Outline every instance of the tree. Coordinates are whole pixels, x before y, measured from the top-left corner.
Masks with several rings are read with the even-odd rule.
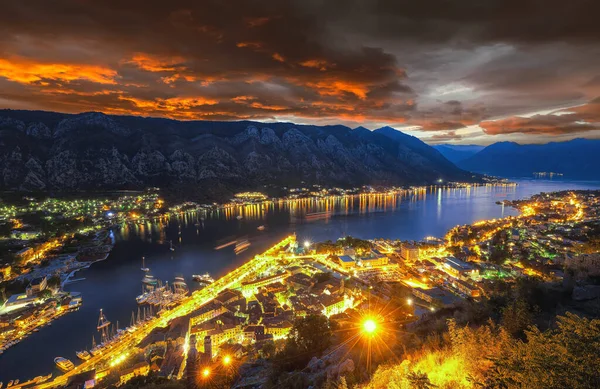
[[[44,289],[38,293],[38,297],[41,299],[45,299],[44,300],[49,298],[53,295],[51,290],[47,289]]]
[[[522,338],[526,329],[533,324],[533,316],[530,308],[526,301],[521,298],[519,298],[502,309],[502,314],[501,323],[508,333],[516,337]]]
[[[493,359],[496,368],[491,369],[485,383],[484,387],[509,388],[527,388],[532,389],[555,388],[590,389],[600,387],[600,326],[600,319],[589,320],[567,312],[565,316],[559,316],[556,329],[542,332],[534,326],[525,332],[526,341],[514,340],[505,345],[497,357]]]
[[[311,315],[301,318],[295,321],[290,333],[288,340],[293,342],[302,352],[309,351],[315,354],[320,354],[330,345],[332,332],[328,318],[322,315]]]
[[[56,287],[60,285],[60,276],[56,275],[50,277],[47,282],[48,287]]]
[[[411,388],[418,389],[427,389],[436,388],[436,385],[432,384],[427,374],[419,371],[413,372],[408,373],[407,377]]]
[[[295,369],[304,367],[313,356],[318,356],[330,345],[333,331],[333,325],[324,315],[310,315],[303,318],[296,319],[287,339],[283,350],[276,355],[274,361],[281,370],[288,371]]]
[[[348,389],[348,384],[347,386],[346,378],[343,376],[342,375],[339,379],[339,382],[336,389]]]
[[[264,357],[264,358],[269,359],[275,354],[276,350],[276,349],[275,345],[273,341],[267,341],[262,347],[262,353]]]

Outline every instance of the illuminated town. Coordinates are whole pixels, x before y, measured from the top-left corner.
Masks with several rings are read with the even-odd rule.
[[[429,237],[421,241],[363,240],[345,236],[335,241],[317,242],[299,239],[293,234],[217,280],[204,276],[204,287],[186,296],[188,289],[175,289],[168,301],[162,296],[154,309],[146,306],[133,317],[129,326],[118,329],[110,320],[110,310],[98,313],[97,346],[77,354],[81,361],[56,361],[63,374],[41,376],[22,382],[10,382],[11,387],[53,388],[84,382],[87,388],[124,385],[133,378],[157,376],[208,387],[220,380],[239,388],[267,384],[269,370],[264,361],[282,349],[300,321],[323,317],[344,330],[329,352],[357,353],[350,343],[367,342],[370,350],[373,335],[394,336],[389,327],[417,325],[437,313],[465,302],[477,303],[496,297],[500,285],[514,287],[523,279],[533,278],[545,282],[571,282],[598,271],[598,254],[592,254],[599,235],[600,193],[591,191],[567,191],[540,194],[524,200],[502,201],[496,206],[516,208],[519,215],[454,227],[442,238]],[[1,269],[4,286],[16,281],[27,284],[25,292],[12,294],[1,307],[0,348],[3,352],[24,338],[84,303],[85,295],[63,292],[62,285],[70,280],[76,271],[108,256],[113,246],[108,229],[117,223],[136,223],[141,220],[166,218],[199,207],[190,203],[167,209],[155,190],[141,195],[120,197],[116,200],[62,201],[31,202],[27,207],[5,207],[6,217],[14,229],[11,233],[22,241],[31,240],[31,246],[18,252],[13,263],[4,263]],[[62,213],[73,218],[91,218],[92,223],[80,225],[62,235],[28,234],[23,218],[43,206],[50,210],[47,217]],[[223,211],[274,201],[259,193],[241,193],[230,203],[219,208]],[[166,296],[164,287],[144,278],[149,295]],[[72,255],[63,252],[75,235],[80,238]],[[367,353],[365,362],[370,370],[373,356]],[[355,196],[390,196],[389,192]],[[51,252],[60,253],[48,259]]]

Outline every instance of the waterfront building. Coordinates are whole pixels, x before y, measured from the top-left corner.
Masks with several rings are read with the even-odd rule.
[[[245,297],[249,297],[257,293],[259,288],[263,287],[272,283],[279,282],[284,283],[285,279],[289,277],[289,274],[286,272],[275,275],[257,279],[252,281],[244,282],[242,284],[242,292]]]
[[[36,303],[38,299],[37,296],[30,296],[25,293],[21,294],[17,294],[13,295],[5,302],[3,306],[4,310],[9,310],[20,308],[30,304]]]

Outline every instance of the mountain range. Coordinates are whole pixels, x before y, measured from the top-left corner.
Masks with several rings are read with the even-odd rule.
[[[545,144],[527,144],[523,145],[512,142],[497,142],[478,151],[471,146],[439,145],[434,147],[448,159],[455,162],[460,168],[474,172],[511,178],[518,177],[532,177],[534,172],[551,172],[563,174],[563,178],[580,180],[591,179],[600,179],[600,140],[590,139],[575,139],[565,142],[553,142]]]
[[[441,144],[432,146],[441,153],[445,157],[452,162],[456,164],[476,154],[485,148],[485,146],[475,145],[455,145]]]
[[[387,127],[372,131],[360,127],[299,125],[286,123],[187,121],[129,116],[115,116],[94,112],[72,114],[38,111],[0,110],[0,190],[59,191],[133,189],[155,186],[177,190],[190,196],[214,198],[240,190],[257,189],[266,185],[284,186],[311,184],[348,187],[367,184],[395,185],[426,184],[439,180],[477,180],[476,176],[458,168],[436,150],[416,138]]]

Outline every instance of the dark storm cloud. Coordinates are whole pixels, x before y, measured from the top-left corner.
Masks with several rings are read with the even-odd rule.
[[[487,134],[500,132],[488,119],[589,101],[600,94],[598,79],[600,25],[596,22],[599,8],[597,2],[580,0],[568,2],[511,1],[365,1],[170,1],[166,2],[130,1],[34,0],[4,3],[0,15],[0,81],[7,86],[0,91],[0,99],[12,107],[40,108],[74,112],[85,110],[163,116],[184,119],[280,119],[321,122],[363,123],[372,127],[384,123],[419,126],[421,131],[440,132],[435,140],[461,140],[460,128],[487,120]],[[531,131],[532,126],[505,125],[506,132],[554,134],[554,131]]]

